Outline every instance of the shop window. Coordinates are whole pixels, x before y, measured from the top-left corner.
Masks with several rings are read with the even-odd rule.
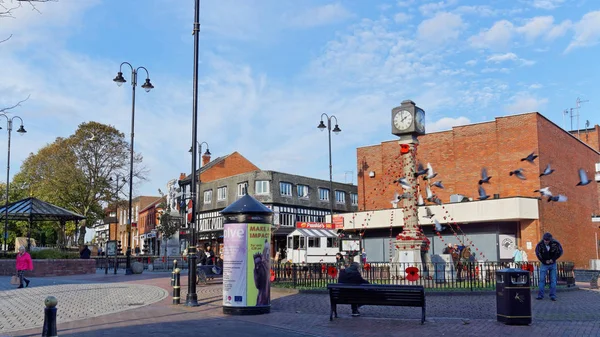
[[[311,237],[309,238],[308,239],[308,247],[311,248],[319,248],[320,246],[320,239],[322,238],[316,237]]]

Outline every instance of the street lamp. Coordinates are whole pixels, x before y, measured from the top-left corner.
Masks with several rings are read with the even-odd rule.
[[[330,209],[331,223],[333,223],[333,219],[334,195],[332,179],[332,162],[331,139],[331,132],[333,131],[336,135],[343,130],[339,129],[337,117],[333,115],[329,117],[325,112],[321,116],[321,120],[318,126],[319,130],[324,131],[326,127],[328,131],[329,149],[329,170],[330,180],[329,178],[330,184]],[[331,120],[335,118],[335,126],[333,130],[331,128]],[[327,120],[327,127],[324,123],[323,118],[324,116]]]
[[[10,153],[11,139],[11,135],[13,120],[16,118],[20,120],[21,124],[17,132],[23,135],[26,131],[23,125],[23,121],[21,117],[17,116],[10,117],[3,113],[0,115],[7,119],[8,144],[7,153],[7,167],[6,190],[5,218],[4,237],[4,252],[6,253],[8,250],[8,215],[9,193],[9,188],[10,166]]]
[[[190,224],[191,238],[192,245],[188,248],[188,291],[185,305],[192,307],[198,306],[195,280],[196,276],[196,235],[195,231],[197,194],[196,160],[196,154],[198,119],[198,74],[199,52],[199,41],[200,25],[199,20],[200,4],[200,0],[195,0],[194,17],[193,31],[194,39],[193,81],[193,100],[192,123],[192,157],[191,170],[192,174],[191,179],[190,196],[192,204],[192,212]]]
[[[131,262],[131,250],[132,240],[131,236],[132,212],[133,175],[134,151],[134,128],[135,106],[135,95],[137,83],[138,70],[143,69],[146,73],[147,77],[144,84],[141,87],[147,92],[148,92],[155,87],[150,82],[148,70],[144,67],[134,68],[129,62],[124,62],[120,65],[120,69],[117,75],[113,80],[119,86],[126,82],[122,72],[122,66],[125,64],[129,66],[132,72],[131,76],[132,92],[132,106],[131,129],[130,154],[129,190],[129,202],[128,209],[129,209],[127,226],[128,238],[128,244],[126,254],[126,275],[132,275]]]

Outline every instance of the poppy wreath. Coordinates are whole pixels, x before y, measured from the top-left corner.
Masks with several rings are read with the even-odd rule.
[[[270,280],[271,282],[275,281],[276,278],[274,270],[270,270]]]
[[[322,264],[321,267],[321,271],[322,273],[326,273],[327,269],[326,265],[324,264]]]
[[[331,267],[328,267],[327,272],[328,276],[330,276],[332,278],[336,278],[337,276],[337,268],[333,266],[329,266]]]
[[[405,269],[406,275],[406,279],[409,281],[413,282],[419,279],[419,273],[418,275],[419,269],[416,267],[409,267]]]
[[[366,271],[370,271],[371,267],[369,263],[365,263],[363,267]]]

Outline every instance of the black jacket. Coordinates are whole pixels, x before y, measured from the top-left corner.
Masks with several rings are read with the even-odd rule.
[[[338,281],[339,283],[354,284],[369,284],[369,282],[364,279],[361,275],[358,269],[358,264],[353,262],[350,266],[340,271]]]
[[[543,264],[547,265],[546,260],[552,260],[555,262],[562,256],[563,250],[561,244],[556,240],[553,239],[549,242],[550,250],[546,249],[546,246],[543,240],[538,243],[535,250],[536,255],[539,261]]]
[[[91,253],[91,252],[89,248],[84,248],[80,253],[80,258],[83,259],[90,259]]]

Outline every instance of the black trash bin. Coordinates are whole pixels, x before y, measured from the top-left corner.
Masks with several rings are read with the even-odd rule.
[[[508,325],[528,325],[532,323],[531,308],[531,281],[529,272],[524,270],[508,268],[496,271],[497,318],[497,320]]]

